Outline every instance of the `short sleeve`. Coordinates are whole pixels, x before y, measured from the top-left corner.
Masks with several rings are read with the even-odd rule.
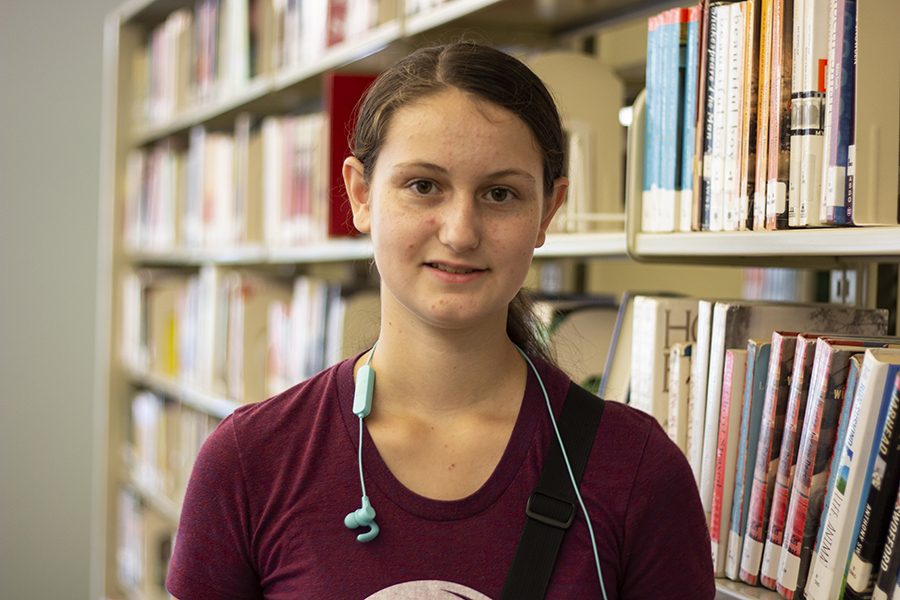
[[[624,547],[624,574],[622,599],[653,598],[661,600],[694,600],[713,599],[716,594],[709,533],[696,484],[687,460],[675,444],[671,442],[658,424],[653,421],[636,476],[627,511]]]
[[[251,547],[251,519],[236,433],[234,416],[230,416],[219,425],[202,446],[191,474],[183,505],[172,559],[168,570],[166,586],[170,593],[183,600],[205,599],[238,600],[262,597],[258,577],[253,566]]]

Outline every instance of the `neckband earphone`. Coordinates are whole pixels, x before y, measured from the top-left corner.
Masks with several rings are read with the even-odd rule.
[[[374,392],[375,372],[371,365],[377,342],[373,346],[365,363],[356,373],[353,406],[352,411],[359,419],[358,461],[362,495],[360,508],[347,514],[344,520],[345,526],[350,529],[369,527],[368,531],[357,535],[358,542],[369,542],[378,536],[380,529],[375,522],[376,513],[366,493],[362,463],[363,419],[369,415],[371,411]],[[568,455],[560,434],[545,385],[537,369],[532,361],[517,344],[517,350],[527,363],[540,386],[553,429],[555,433],[578,503],[584,516],[591,542],[595,564],[603,598],[607,598],[601,570],[596,540],[591,521],[574,477]]]

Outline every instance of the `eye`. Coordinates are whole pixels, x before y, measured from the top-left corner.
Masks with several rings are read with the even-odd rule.
[[[511,189],[504,187],[494,187],[489,190],[488,197],[492,201],[498,203],[504,203],[515,199],[515,194]]]
[[[408,187],[417,194],[424,195],[428,195],[433,193],[437,190],[434,182],[428,180],[420,179],[411,182]]]

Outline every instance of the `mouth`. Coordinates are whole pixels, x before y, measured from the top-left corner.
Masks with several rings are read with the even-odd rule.
[[[445,263],[429,262],[425,266],[450,274],[462,275],[476,273],[485,271],[485,269],[463,265],[450,265]]]

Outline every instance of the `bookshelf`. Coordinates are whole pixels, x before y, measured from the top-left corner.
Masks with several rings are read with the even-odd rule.
[[[347,263],[364,264],[372,258],[371,244],[363,238],[339,238],[279,249],[255,241],[213,248],[128,249],[122,232],[129,152],[169,139],[185,141],[193,128],[229,129],[240,114],[283,114],[293,107],[312,106],[321,95],[325,76],[330,71],[367,72],[379,70],[418,45],[458,37],[461,32],[477,32],[478,38],[539,47],[578,47],[602,25],[645,16],[684,3],[665,0],[631,3],[621,0],[605,0],[593,3],[566,0],[555,3],[553,10],[539,11],[531,0],[453,0],[417,14],[408,15],[403,0],[380,0],[378,21],[366,31],[325,50],[314,60],[291,64],[249,77],[238,87],[153,124],[137,123],[133,113],[132,59],[144,43],[146,34],[176,10],[193,7],[189,0],[132,0],[108,16],[105,28],[104,82],[104,131],[102,216],[104,276],[101,291],[102,314],[109,315],[100,344],[105,375],[98,401],[107,432],[106,451],[98,467],[104,474],[108,520],[104,525],[105,547],[96,549],[95,561],[103,566],[107,596],[116,597],[125,594],[116,578],[116,500],[119,489],[128,489],[150,508],[172,522],[177,519],[178,505],[156,489],[130,476],[121,449],[129,440],[129,401],[137,389],[149,389],[199,412],[220,420],[240,405],[224,395],[209,392],[148,370],[123,365],[120,358],[124,299],[119,284],[123,274],[137,269],[164,270],[190,274],[203,270],[257,273],[312,272]],[[900,227],[866,227],[750,232],[642,233],[641,208],[635,172],[626,175],[627,214],[624,231],[552,234],[536,253],[538,259],[583,261],[633,261],[677,265],[789,266],[842,269],[859,263],[900,262]],[[886,136],[882,117],[865,117],[860,127],[869,132],[858,160],[875,166],[861,171],[858,193],[888,198],[897,196],[896,97],[878,98],[894,107]],[[890,0],[875,0],[862,6],[861,29],[872,31],[877,43],[860,47],[860,98],[878,96],[864,92],[882,85],[878,78],[890,76],[896,93],[899,68],[882,72],[879,61],[885,56],[900,57],[900,48],[887,29],[892,20],[877,17],[898,10]],[[717,585],[719,599],[778,598],[775,593],[722,580]],[[640,157],[640,144],[629,144],[629,169]],[[861,100],[860,111],[883,112]]]

